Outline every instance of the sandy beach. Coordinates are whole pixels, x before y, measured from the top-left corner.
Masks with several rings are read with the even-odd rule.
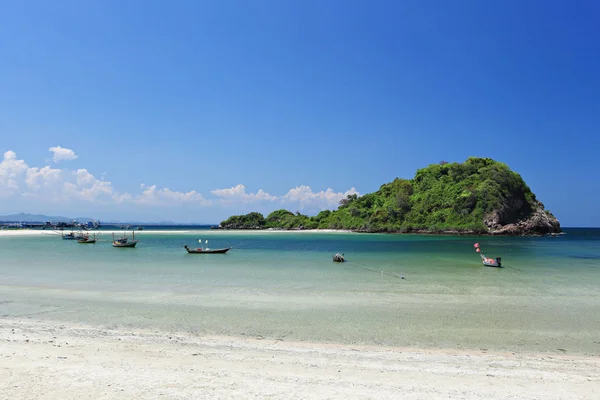
[[[17,230],[0,230],[0,237],[38,237],[43,236],[56,237],[60,239],[61,233],[60,231],[27,229],[21,229]],[[142,231],[133,230],[136,234],[159,234],[163,235],[176,234],[181,234],[193,232],[189,230],[157,231],[148,230],[148,231],[140,230]],[[92,230],[90,231],[83,231],[91,234],[95,233],[98,235],[110,236],[112,234],[121,235],[125,233],[131,234],[132,230],[97,230],[97,231]],[[63,232],[68,233],[72,231],[76,233],[81,231],[76,229],[72,230],[70,229]]]
[[[233,233],[240,233],[245,235],[250,234],[268,234],[291,233],[302,233],[306,234],[315,233],[356,233],[349,230],[319,229],[293,230],[263,229],[259,230],[224,230],[220,229],[210,230],[205,229],[193,230],[188,229],[174,230],[134,230],[91,230],[86,232],[91,233],[95,233],[99,235],[105,235],[129,233],[133,231],[137,234],[166,235],[173,235],[197,233],[201,233],[206,236],[223,234],[227,235]],[[0,232],[0,237],[22,237],[27,236],[32,237],[47,236],[60,237],[62,231],[56,230],[22,229],[2,229]],[[65,229],[64,233],[75,232],[81,232],[77,229]]]
[[[2,319],[0,323],[0,391],[4,399],[157,399],[265,399],[439,399],[596,399],[600,397],[600,356],[571,356],[567,354],[532,354],[496,353],[483,350],[466,351],[332,345],[274,340],[258,338],[206,337],[145,331],[127,331],[24,320]]]

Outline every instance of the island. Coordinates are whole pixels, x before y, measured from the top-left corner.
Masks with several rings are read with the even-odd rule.
[[[552,234],[561,232],[560,224],[556,218],[535,196],[519,174],[513,171],[505,164],[489,158],[469,157],[464,163],[448,163],[444,161],[418,170],[412,179],[397,179],[382,185],[378,191],[360,196],[354,194],[342,199],[337,210],[323,210],[313,217],[283,209],[274,211],[266,217],[255,211],[245,215],[235,215],[220,223],[219,229],[283,229],[288,230],[321,229],[348,230],[358,232],[387,233],[469,234],[508,235],[515,236]]]

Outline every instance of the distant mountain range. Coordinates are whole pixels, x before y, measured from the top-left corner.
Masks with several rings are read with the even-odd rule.
[[[75,218],[70,218],[59,216],[50,216],[44,215],[34,214],[18,213],[20,214],[2,215],[0,217],[0,221],[9,222],[38,222],[42,223],[47,221],[56,222],[70,222],[74,220],[83,222],[94,219],[92,218],[79,217]]]
[[[42,223],[49,221],[54,223],[63,222],[71,222],[75,220],[79,222],[85,222],[90,220],[94,220],[97,218],[85,217],[77,217],[71,218],[60,216],[52,216],[37,214],[17,213],[19,214],[4,215],[0,215],[0,222],[12,222],[35,223]],[[149,222],[135,221],[108,221],[102,220],[101,223],[105,225],[116,224],[150,225],[210,225],[208,224],[179,224],[172,221]]]

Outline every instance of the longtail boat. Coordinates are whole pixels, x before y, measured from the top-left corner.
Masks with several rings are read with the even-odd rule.
[[[184,247],[189,254],[221,254],[225,253],[231,249],[231,247],[225,248],[214,249],[204,248],[190,248],[186,245],[184,245]]]
[[[345,260],[344,253],[336,253],[333,257],[333,261],[336,262],[345,262]]]
[[[126,233],[121,237],[116,239],[114,237],[114,233],[112,234],[113,240],[112,245],[113,247],[132,248],[136,246],[139,240],[135,240],[135,234],[132,230],[132,236],[131,241],[128,237]]]
[[[96,243],[97,239],[96,240],[96,236],[95,232],[91,238],[89,234],[84,234],[81,238],[77,239],[77,242],[83,244],[92,244]]]

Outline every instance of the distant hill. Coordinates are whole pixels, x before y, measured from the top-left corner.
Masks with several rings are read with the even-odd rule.
[[[44,222],[48,221],[57,222],[68,222],[72,221],[72,219],[60,216],[50,216],[37,214],[33,214],[19,213],[20,214],[2,215],[0,217],[0,221],[9,222]]]
[[[120,225],[124,224],[135,225],[148,225],[159,226],[163,225],[167,226],[188,225],[209,225],[207,224],[203,224],[183,223],[179,223],[171,221],[138,221],[132,220],[122,221],[102,220],[101,222],[103,226],[110,225]]]
[[[561,232],[560,224],[557,220],[534,195],[518,173],[511,171],[507,165],[488,158],[471,157],[463,163],[449,163],[443,162],[418,170],[413,179],[397,179],[381,186],[378,191],[361,196],[351,195],[341,201],[337,211],[326,210],[312,217],[284,210],[276,210],[265,218],[260,213],[254,212],[245,215],[233,216],[219,224],[223,229],[344,229],[363,232],[475,234],[519,235],[534,235]]]
[[[50,221],[54,223],[62,222],[69,223],[73,221],[84,222],[91,220],[97,220],[97,218],[85,217],[75,217],[71,218],[62,216],[52,216],[37,214],[17,213],[19,214],[4,215],[0,215],[0,222],[12,222],[35,223],[43,223],[47,221]],[[101,220],[102,225],[120,225],[124,224],[137,225],[203,225],[211,225],[209,224],[181,224],[171,221],[147,222],[130,220],[128,221],[123,221]]]
[[[69,218],[61,216],[51,216],[38,214],[34,214],[18,213],[20,214],[2,215],[0,217],[0,221],[7,222],[23,222],[32,223],[37,222],[42,223],[47,221],[56,222],[70,222],[76,220],[82,222],[94,219],[92,218],[85,217]]]

